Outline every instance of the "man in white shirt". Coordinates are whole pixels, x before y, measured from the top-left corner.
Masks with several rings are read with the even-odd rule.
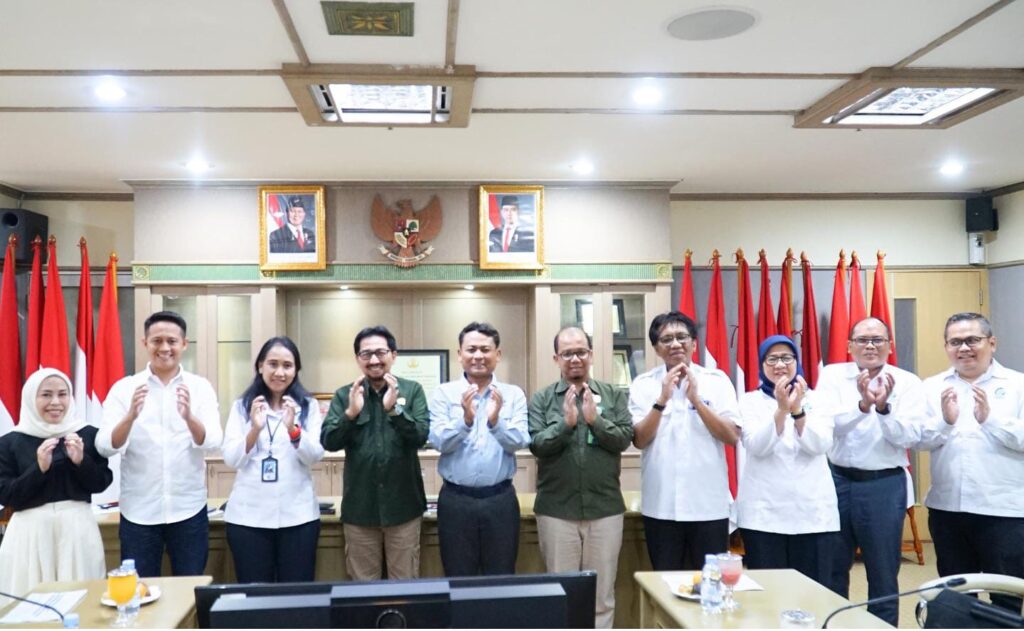
[[[181,355],[187,347],[185,320],[178,314],[167,310],[152,314],[145,322],[142,342],[151,359],[146,369],[115,383],[104,403],[103,419],[96,441],[97,450],[106,457],[121,453],[120,540],[122,559],[133,558],[140,576],[160,576],[163,553],[166,546],[174,575],[199,575],[204,574],[209,546],[205,454],[219,447],[223,436],[215,391],[208,381],[181,368]]]
[[[464,372],[462,378],[442,385],[434,391],[430,403],[430,442],[441,454],[437,469],[444,482],[438,498],[438,535],[442,562],[446,576],[493,574],[513,574],[518,550],[520,519],[519,503],[512,481],[516,471],[515,451],[528,447],[530,440],[525,393],[517,386],[499,382],[493,374],[501,358],[499,332],[488,323],[471,322],[460,331],[458,357]]]
[[[630,388],[629,410],[634,424],[634,444],[642,450],[642,512],[648,550],[653,568],[658,571],[701,568],[706,554],[724,552],[727,548],[731,498],[724,445],[735,445],[739,439],[741,421],[733,385],[724,372],[690,363],[697,340],[697,328],[692,319],[675,310],[654,317],[649,329],[649,339],[664,364],[638,377]]]
[[[849,595],[849,574],[856,548],[860,548],[868,580],[868,596],[872,599],[897,593],[903,526],[907,503],[906,467],[909,463],[906,450],[918,443],[925,406],[923,387],[918,376],[885,363],[891,351],[891,334],[886,324],[874,317],[858,321],[851,329],[847,348],[854,362],[827,365],[820,373],[816,389],[816,401],[834,421],[834,445],[828,453],[837,494],[840,519],[840,531],[835,548],[831,589],[843,597]],[[898,602],[893,601],[868,606],[870,612],[894,626],[898,620]]]
[[[1024,447],[1024,374],[1004,367],[994,359],[997,343],[990,322],[979,313],[958,313],[948,318],[945,329],[945,349],[952,367],[924,381],[928,410],[919,448],[931,451],[931,484],[925,503],[929,510],[929,527],[934,539],[939,576],[983,572],[1024,577]],[[993,596],[993,602],[1021,611],[1021,599]]]

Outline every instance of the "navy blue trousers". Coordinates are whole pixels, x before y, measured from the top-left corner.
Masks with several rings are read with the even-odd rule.
[[[207,512],[205,507],[193,516],[183,521],[167,524],[143,525],[132,522],[122,515],[120,519],[119,532],[122,559],[134,559],[139,577],[160,576],[163,556],[165,547],[170,558],[173,576],[196,576],[205,574],[209,545],[209,526]]]
[[[745,550],[744,560],[748,569],[795,569],[815,581],[823,585],[829,585],[832,579],[833,550],[838,536],[836,532],[797,534],[790,535],[753,530],[744,528],[741,532]]]
[[[315,580],[316,552],[321,523],[317,520],[285,528],[257,528],[228,523],[226,527],[227,538],[234,560],[237,579],[239,583],[306,582]]]
[[[442,563],[446,576],[458,576],[514,574],[519,542],[520,511],[515,489],[511,484],[503,485],[500,491],[487,497],[475,497],[458,491],[446,481],[439,495],[437,512],[439,541]]]
[[[906,510],[906,476],[902,473],[868,481],[854,481],[836,473],[832,473],[837,493],[841,529],[834,550],[831,589],[844,598],[849,597],[849,573],[852,567],[856,548],[860,548],[868,583],[868,597],[872,599],[897,593],[899,589],[898,576],[901,560],[902,533]],[[869,606],[868,611],[894,626],[898,623],[898,601],[892,601]]]

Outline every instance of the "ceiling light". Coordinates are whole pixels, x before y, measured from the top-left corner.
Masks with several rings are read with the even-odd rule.
[[[573,171],[580,175],[589,175],[594,171],[594,167],[593,163],[586,159],[582,159],[571,164],[570,167]]]
[[[96,97],[105,102],[112,102],[120,100],[126,96],[126,91],[121,87],[111,78],[106,78],[101,84],[94,88],[94,93]]]
[[[472,284],[465,284],[463,288],[468,291],[473,291],[475,290],[475,286]]]
[[[647,83],[635,89],[632,94],[632,98],[637,105],[648,107],[656,105],[662,100],[662,91],[655,85]]]
[[[757,22],[757,15],[747,8],[705,8],[689,13],[677,18],[670,22],[667,28],[670,35],[676,38],[688,41],[702,41],[722,39],[737,35],[752,28]]]
[[[213,166],[202,158],[193,158],[186,163],[186,168],[190,171],[197,174],[202,173],[210,169]]]
[[[341,287],[340,285],[340,290],[344,291],[348,291],[350,290],[350,286],[346,285],[342,285]]]
[[[941,166],[940,171],[941,174],[949,177],[960,175],[964,169],[963,163],[955,160],[948,160]]]

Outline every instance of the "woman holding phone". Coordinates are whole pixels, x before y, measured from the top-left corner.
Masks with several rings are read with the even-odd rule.
[[[232,406],[226,429],[222,450],[225,463],[238,471],[225,511],[226,535],[233,554],[238,582],[290,582],[314,580],[316,551],[320,527],[320,516],[311,467],[323,457],[324,450],[319,441],[322,419],[318,404],[300,383],[301,357],[295,344],[288,336],[270,338],[261,348],[256,359],[254,381]]]

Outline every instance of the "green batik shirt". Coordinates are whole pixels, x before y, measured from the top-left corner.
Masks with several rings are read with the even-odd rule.
[[[620,455],[630,444],[633,437],[633,427],[624,391],[608,384],[591,379],[589,385],[597,400],[598,416],[592,427],[585,423],[582,411],[582,399],[578,399],[578,422],[573,429],[564,422],[563,405],[569,384],[563,379],[534,394],[529,407],[530,449],[538,460],[537,490],[534,513],[569,520],[592,520],[623,513],[625,509],[620,483]]]
[[[348,407],[351,384],[338,389],[335,393],[322,427],[320,442],[329,451],[345,450],[344,485],[341,509],[341,521],[352,525],[370,527],[387,527],[402,524],[422,515],[427,507],[418,451],[426,442],[429,428],[429,412],[424,392],[419,383],[398,378],[399,399],[405,399],[403,414],[390,417],[383,408],[383,391],[377,392],[364,380],[365,401],[357,419],[349,420],[344,413]]]

